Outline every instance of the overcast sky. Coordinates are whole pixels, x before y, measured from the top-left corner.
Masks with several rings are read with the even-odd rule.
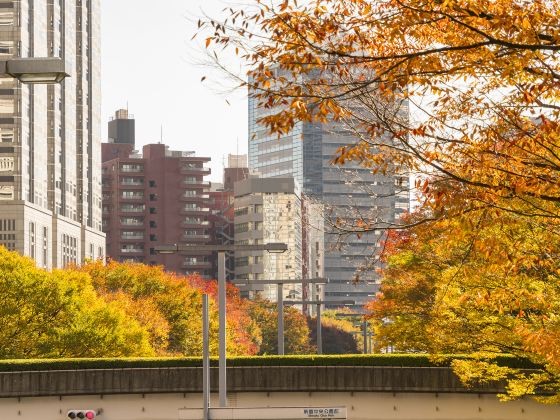
[[[128,107],[136,120],[136,143],[138,148],[145,144],[160,142],[160,131],[163,126],[163,142],[178,150],[194,150],[199,155],[212,157],[212,181],[221,181],[223,158],[229,153],[247,153],[247,108],[245,94],[229,94],[209,88],[207,82],[202,83],[200,79],[210,71],[199,64],[201,57],[196,57],[198,40],[190,41],[196,30],[196,19],[202,14],[201,10],[216,16],[228,0],[163,0],[156,2],[145,0],[102,0],[102,92],[103,98],[102,121],[103,142],[107,139],[107,122],[116,109]]]

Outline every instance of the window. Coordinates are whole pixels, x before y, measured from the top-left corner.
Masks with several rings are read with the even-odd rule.
[[[149,187],[153,187],[152,188],[156,187],[156,181],[154,180],[150,180],[149,183]]]
[[[29,247],[29,256],[33,259],[37,258],[36,257],[36,240],[35,223],[31,222],[29,224],[29,236],[30,234],[29,240],[30,238]]]
[[[150,210],[150,214],[157,214],[157,209],[153,207],[150,207],[149,212]]]
[[[154,242],[157,241],[157,238],[155,234],[151,234],[150,237],[150,241]]]
[[[150,194],[150,201],[157,201],[157,194]]]
[[[149,224],[150,228],[157,228],[157,224],[156,221],[150,221]]]
[[[236,216],[240,216],[248,214],[248,207],[244,207],[242,208],[236,209],[234,215]]]
[[[43,248],[42,246],[43,265],[46,269],[48,266],[48,227],[43,227]]]

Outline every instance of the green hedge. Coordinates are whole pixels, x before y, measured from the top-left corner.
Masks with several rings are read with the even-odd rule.
[[[301,356],[272,356],[250,357],[228,357],[228,366],[380,366],[413,367],[449,366],[452,359],[464,359],[469,357],[462,355],[448,355],[442,362],[434,363],[426,354],[383,354],[379,355],[331,355],[315,356],[311,355]],[[40,359],[18,360],[0,360],[0,372],[19,371],[55,370],[92,369],[139,368],[182,367],[198,367],[202,365],[201,358],[129,358],[107,359]],[[504,355],[495,359],[499,365],[517,368],[539,368],[527,360]],[[217,358],[212,358],[211,365],[217,365]]]

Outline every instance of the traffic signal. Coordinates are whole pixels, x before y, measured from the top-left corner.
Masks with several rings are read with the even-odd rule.
[[[87,409],[82,409],[78,410],[69,410],[67,413],[67,417],[72,420],[92,420],[96,418],[96,412],[95,410]]]

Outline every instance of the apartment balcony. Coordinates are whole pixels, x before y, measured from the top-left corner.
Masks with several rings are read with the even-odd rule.
[[[144,235],[137,235],[133,236],[121,236],[121,241],[144,241],[145,238]]]
[[[120,215],[126,215],[128,214],[133,215],[144,214],[146,210],[145,209],[145,208],[140,209],[128,208],[121,208],[118,210]]]
[[[180,225],[181,227],[186,228],[193,228],[206,227],[210,225],[210,222],[208,221],[182,221]]]
[[[210,211],[210,209],[206,207],[185,208],[185,207],[180,210],[181,215],[190,216],[204,215],[208,215]]]
[[[182,268],[193,270],[209,269],[212,267],[212,263],[208,261],[184,261],[182,264]]]
[[[211,184],[210,182],[204,181],[191,181],[185,180],[181,183],[187,188],[191,187],[196,188],[210,188]]]
[[[145,200],[145,197],[143,196],[119,196],[118,198],[119,202],[134,202],[136,203],[141,202]]]
[[[210,235],[208,234],[198,234],[196,235],[182,235],[181,238],[181,242],[188,243],[204,243],[210,240]]]
[[[121,222],[120,225],[121,227],[128,228],[140,228],[144,227],[144,222],[140,223],[125,223]]]
[[[144,172],[144,167],[142,166],[124,166],[119,169],[119,171],[122,173],[140,173]]]
[[[139,190],[143,191],[145,189],[145,185],[143,184],[120,184],[120,188],[125,188],[131,190]]]
[[[211,173],[211,169],[208,167],[203,167],[205,166],[199,167],[194,167],[182,166],[180,169],[180,174],[187,175],[208,175]]]
[[[209,194],[195,194],[193,195],[181,195],[179,200],[189,202],[203,200],[209,199]]]
[[[144,249],[142,248],[121,248],[120,251],[120,253],[128,256],[133,255],[143,255],[144,253]]]

